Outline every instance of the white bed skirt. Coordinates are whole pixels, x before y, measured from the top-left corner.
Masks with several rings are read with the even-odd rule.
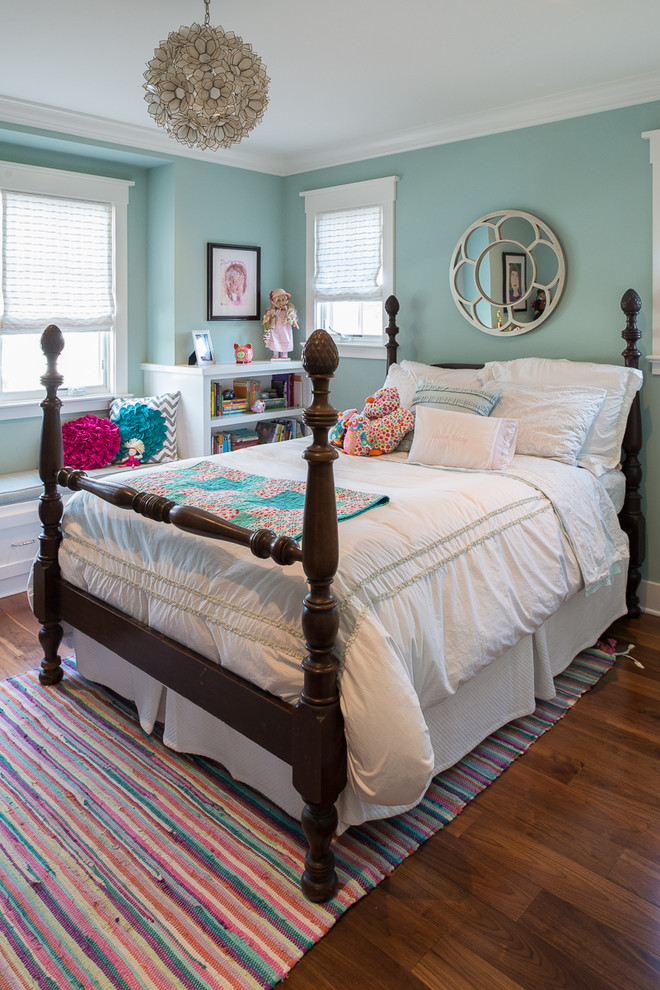
[[[435,756],[434,774],[454,764],[497,728],[534,710],[536,698],[548,699],[554,696],[553,677],[565,669],[580,651],[594,644],[607,627],[625,612],[625,571],[613,576],[612,584],[586,596],[582,591],[573,596],[542,627],[463,684],[455,694],[424,713]],[[176,751],[202,755],[220,761],[236,779],[248,783],[296,818],[301,817],[302,801],[290,782],[292,768],[85,635],[75,632],[74,639],[78,668],[87,679],[105,685],[136,704],[142,725],[147,732],[156,720],[164,724],[164,742]],[[338,801],[339,832],[352,825],[401,813],[413,805],[386,806],[363,803],[354,794],[349,783]]]

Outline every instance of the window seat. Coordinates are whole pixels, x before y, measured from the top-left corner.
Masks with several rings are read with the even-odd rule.
[[[32,562],[39,548],[38,540],[41,527],[38,514],[39,499],[43,491],[43,486],[37,469],[0,475],[0,597],[25,592]],[[132,470],[114,465],[88,471],[89,476],[97,477]],[[67,499],[73,492],[63,491],[63,500]]]
[[[43,484],[40,479],[38,469],[28,470],[28,471],[5,474],[0,474],[0,506],[10,505],[38,500],[43,491]],[[98,477],[130,470],[116,465],[103,468],[90,470],[86,472],[90,477]]]

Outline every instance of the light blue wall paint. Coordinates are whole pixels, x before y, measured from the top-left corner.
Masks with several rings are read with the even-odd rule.
[[[264,346],[260,322],[270,289],[278,287],[283,278],[282,223],[282,178],[184,159],[177,159],[174,164],[175,184],[175,273],[176,363],[185,363],[192,349],[192,330],[210,330],[217,361],[234,361],[234,343],[252,343],[255,360],[269,358],[271,353]],[[258,320],[207,321],[207,243],[218,243],[261,247],[261,288]]]
[[[129,289],[131,390],[140,391],[138,368],[142,359],[183,362],[189,353],[191,329],[210,329],[219,361],[232,359],[234,341],[254,343],[256,356],[267,356],[258,322],[206,322],[206,242],[257,244],[262,248],[262,311],[270,289],[282,284],[292,294],[300,315],[305,311],[305,215],[300,190],[399,174],[396,214],[396,290],[401,302],[399,357],[423,360],[486,360],[531,355],[620,362],[622,317],[618,309],[621,295],[629,286],[638,289],[645,303],[639,325],[651,334],[651,171],[648,145],[640,133],[660,127],[660,103],[650,104],[283,178],[182,159],[148,156],[114,150],[112,161],[103,161],[104,150],[99,145],[97,158],[58,151],[45,152],[17,140],[0,147],[1,158],[135,179],[129,211]],[[555,231],[565,249],[568,275],[565,295],[554,315],[535,332],[504,340],[480,333],[459,316],[450,293],[448,275],[451,253],[460,234],[481,215],[507,206],[539,215]],[[340,409],[358,404],[383,381],[384,361],[343,361],[333,384],[332,402]],[[32,421],[6,424],[0,430],[1,470],[18,470],[35,465],[36,429]],[[647,577],[660,582],[660,529],[653,512],[660,495],[660,461],[645,456],[645,503],[648,519]],[[660,415],[660,377],[647,374],[642,397],[647,452],[657,447],[657,422]],[[650,353],[651,339],[642,340],[641,351]]]
[[[399,357],[425,361],[472,361],[535,355],[621,363],[623,317],[618,309],[621,296],[628,287],[636,288],[645,303],[639,323],[646,335],[639,346],[643,353],[651,353],[651,172],[648,142],[641,137],[642,132],[660,127],[660,103],[649,104],[289,177],[285,181],[286,277],[298,297],[304,300],[304,204],[299,191],[392,174],[399,175],[396,210],[396,291],[401,303]],[[504,340],[479,332],[459,316],[451,296],[448,277],[451,254],[462,232],[482,215],[501,208],[514,208],[535,214],[550,224],[566,253],[567,279],[565,294],[555,314],[536,331]],[[644,458],[644,490],[648,527],[648,546],[645,577],[660,582],[660,522],[653,511],[660,497],[660,460],[653,457],[660,415],[660,377],[651,375],[647,366],[642,401],[646,448]],[[382,366],[377,362],[357,360],[341,362],[331,394],[337,409],[359,406],[367,394],[382,383]]]
[[[166,163],[148,172],[147,255],[147,305],[146,320],[147,332],[143,359],[162,364],[176,364],[175,347],[175,310],[176,298],[175,253],[176,234],[175,223],[175,180],[173,163]]]

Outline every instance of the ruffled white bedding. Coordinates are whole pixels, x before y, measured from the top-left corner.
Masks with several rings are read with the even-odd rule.
[[[600,482],[587,471],[538,458],[517,456],[507,473],[444,470],[413,465],[397,455],[356,459],[343,455],[334,463],[339,486],[389,495],[390,503],[340,523],[340,564],[333,589],[339,603],[340,690],[348,744],[349,782],[339,802],[340,827],[403,810],[419,801],[435,771],[448,764],[438,747],[451,749],[450,763],[469,749],[481,724],[486,734],[511,716],[511,701],[501,707],[480,695],[478,725],[454,743],[441,725],[443,709],[460,708],[473,689],[502,672],[518,715],[533,708],[533,697],[552,694],[551,679],[589,640],[625,610],[623,592],[628,550],[611,501]],[[300,627],[301,603],[307,589],[301,565],[285,568],[253,558],[247,550],[177,533],[79,492],[66,505],[60,562],[64,577],[288,701],[296,701],[302,685],[300,665],[305,654]],[[106,651],[90,650],[93,659],[86,670],[82,644],[78,659],[84,673],[137,699],[143,724],[149,732],[156,717],[166,718],[165,740],[177,748],[213,755],[295,814],[297,799],[277,768],[251,744],[237,745],[236,735],[201,713],[191,720],[190,705],[142,674],[123,671],[113,683]],[[285,479],[305,477],[304,439],[217,456],[246,471]],[[552,618],[564,602],[575,612],[565,641]]]

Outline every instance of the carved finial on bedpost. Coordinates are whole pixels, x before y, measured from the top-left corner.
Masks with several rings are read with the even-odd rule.
[[[637,317],[642,307],[642,301],[636,290],[628,289],[622,297],[620,305],[623,312],[626,317],[626,326],[621,335],[627,343],[626,349],[622,353],[627,367],[638,368],[638,364],[641,353],[635,343],[641,338],[642,333],[637,326]]]
[[[302,540],[302,560],[310,591],[304,599],[302,624],[308,653],[303,662],[304,686],[296,708],[293,745],[293,784],[306,802],[301,821],[309,846],[301,881],[304,894],[312,901],[321,902],[330,899],[336,891],[337,881],[331,844],[337,827],[336,800],[346,783],[346,752],[337,681],[338,663],[335,648],[338,625],[338,607],[331,588],[338,564],[338,528],[333,463],[339,453],[328,441],[328,432],[337,420],[337,412],[329,403],[329,383],[339,363],[338,351],[331,337],[324,330],[316,330],[305,343],[303,365],[312,381],[313,401],[304,414],[305,424],[312,430],[313,440],[303,453],[308,465]]]
[[[398,346],[396,339],[399,329],[396,323],[396,319],[400,306],[398,299],[393,294],[387,298],[385,305],[385,309],[389,319],[388,325],[386,326],[385,331],[388,337],[388,341],[386,345],[387,369],[396,362],[396,358]]]
[[[42,350],[47,360],[47,370],[40,380],[46,391],[46,397],[41,404],[43,414],[39,464],[39,474],[45,488],[39,503],[39,517],[42,524],[39,553],[34,570],[34,601],[35,613],[42,625],[38,635],[44,653],[39,677],[41,684],[50,685],[57,683],[62,677],[61,659],[58,652],[63,633],[58,607],[55,580],[59,575],[57,553],[61,538],[60,527],[63,505],[57,482],[57,476],[63,461],[60,414],[61,402],[57,393],[64,379],[57,369],[57,360],[64,346],[63,335],[57,326],[49,325],[41,337]]]
[[[635,396],[629,413],[623,443],[622,469],[626,480],[626,487],[624,505],[619,515],[620,524],[629,537],[630,556],[626,596],[629,617],[638,617],[641,613],[637,591],[641,580],[641,569],[645,556],[645,519],[642,509],[640,489],[642,478],[642,468],[638,457],[642,443],[642,432],[640,398],[639,391]],[[642,334],[637,325],[637,318],[642,306],[641,298],[635,290],[629,289],[623,295],[620,305],[626,317],[626,327],[621,333],[626,342],[626,348],[622,353],[627,367],[638,368],[641,353],[636,345]]]

